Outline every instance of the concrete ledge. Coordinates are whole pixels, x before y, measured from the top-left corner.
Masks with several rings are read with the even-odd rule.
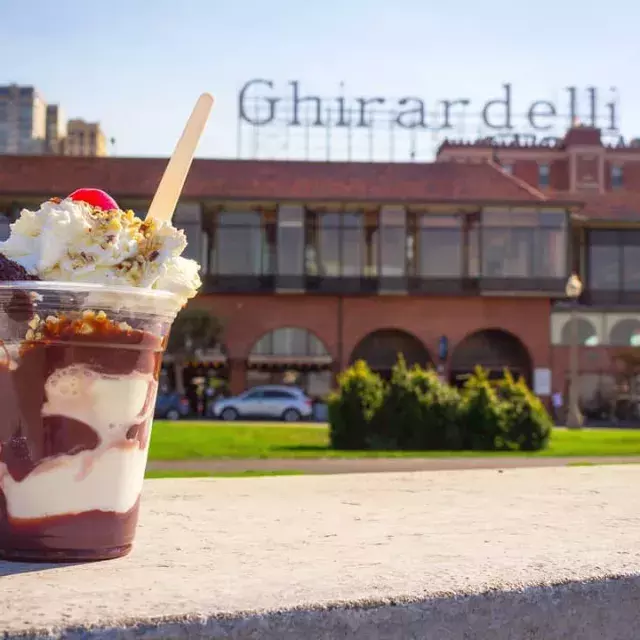
[[[640,467],[622,466],[302,477],[149,481],[146,486],[137,547],[130,557],[106,563],[69,566],[48,566],[0,563],[0,630],[9,638],[216,638],[269,640],[355,638],[364,640],[412,638],[506,640],[526,638],[635,639],[639,636],[640,582]]]

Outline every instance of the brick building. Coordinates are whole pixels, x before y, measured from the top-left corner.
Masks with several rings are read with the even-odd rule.
[[[568,275],[575,269],[585,284],[578,315],[582,404],[587,411],[617,390],[616,359],[621,350],[640,344],[640,149],[605,148],[598,130],[575,126],[557,147],[443,143],[435,162],[405,164],[195,160],[175,219],[190,239],[188,254],[203,263],[204,289],[193,304],[212,310],[224,323],[223,354],[208,366],[222,365],[235,392],[249,385],[292,375],[313,394],[322,394],[330,386],[334,373],[362,356],[377,370],[387,373],[400,350],[410,362],[432,363],[454,381],[479,363],[497,372],[506,366],[525,375],[544,398],[556,390],[566,391],[570,316],[564,291]],[[125,206],[144,214],[167,161],[161,159],[37,157],[0,156],[0,211],[6,212],[5,225],[24,206],[36,205],[51,195],[63,196],[80,186],[101,186]]]

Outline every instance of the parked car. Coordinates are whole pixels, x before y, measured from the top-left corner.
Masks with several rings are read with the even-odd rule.
[[[190,404],[187,398],[176,392],[159,393],[156,401],[155,418],[159,419],[178,420],[187,416],[190,411]]]
[[[313,410],[313,402],[302,390],[296,387],[280,385],[266,385],[253,388],[237,396],[218,400],[213,405],[212,409],[214,417],[230,421],[240,419],[268,419],[283,420],[287,422],[294,422],[311,417]]]

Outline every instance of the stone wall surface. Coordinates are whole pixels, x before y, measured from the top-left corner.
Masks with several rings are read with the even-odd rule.
[[[618,466],[457,471],[237,479],[154,480],[146,483],[138,542],[130,557],[110,562],[68,566],[0,563],[0,637],[13,638],[200,638],[285,640],[351,638],[359,639],[508,640],[533,639],[632,640],[640,635],[640,466]]]

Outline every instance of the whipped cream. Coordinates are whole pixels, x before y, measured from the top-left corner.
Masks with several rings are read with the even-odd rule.
[[[20,217],[11,226],[10,238],[0,244],[0,252],[26,269],[29,274],[44,280],[141,287],[165,290],[176,294],[184,302],[195,296],[201,284],[198,264],[181,256],[187,244],[184,232],[173,227],[170,222],[138,219],[132,211],[113,210],[105,211],[81,201],[55,199],[44,203],[37,211],[22,210]]]

